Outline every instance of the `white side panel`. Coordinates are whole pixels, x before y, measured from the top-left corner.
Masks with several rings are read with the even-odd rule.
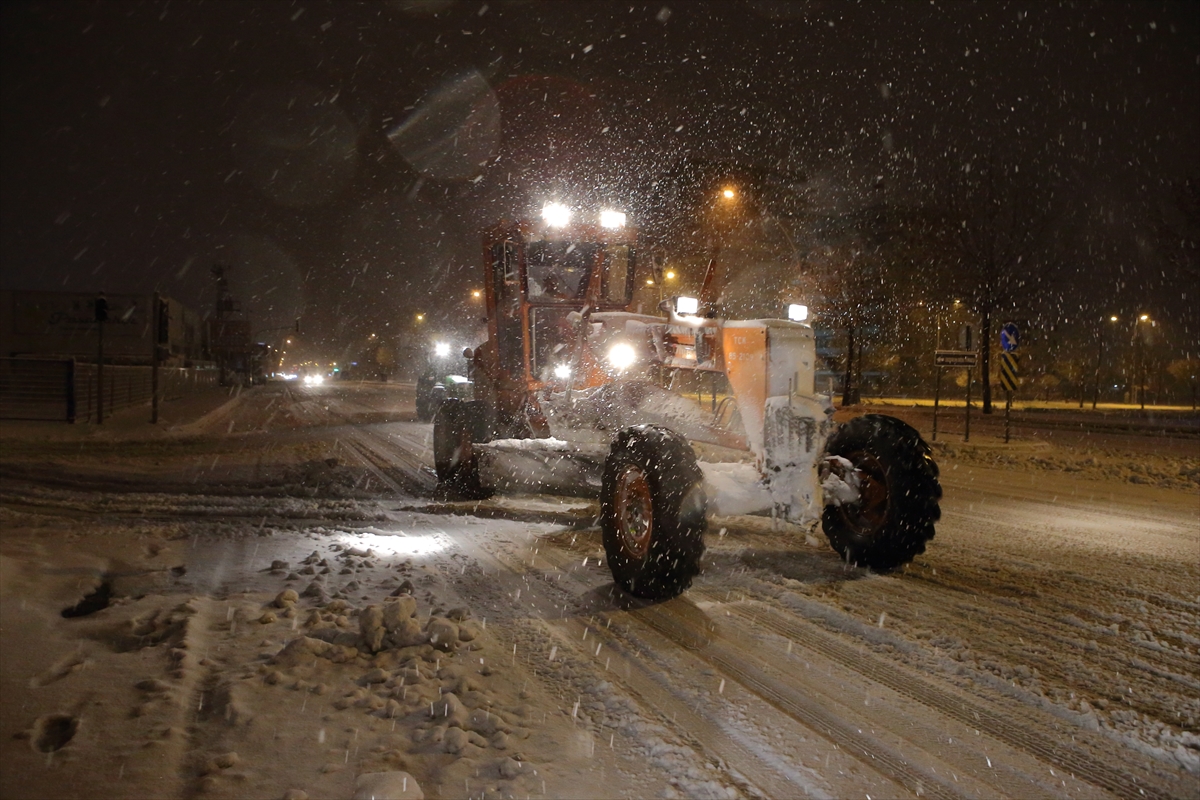
[[[814,390],[815,368],[815,342],[812,328],[794,324],[786,327],[770,325],[767,330],[767,397],[795,394],[811,396]]]

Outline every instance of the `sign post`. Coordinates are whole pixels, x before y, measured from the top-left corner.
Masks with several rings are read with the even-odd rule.
[[[104,420],[104,330],[108,315],[108,304],[105,296],[102,291],[94,301],[94,315],[98,328],[97,386],[97,424],[103,424]]]
[[[159,293],[155,292],[153,296],[151,316],[154,323],[151,330],[152,350],[152,403],[151,424],[157,424],[159,411],[159,380],[160,358],[160,345],[162,330],[162,322],[163,310]]]
[[[1017,384],[1017,376],[1019,372],[1019,364],[1017,356],[1011,352],[1003,352],[1000,357],[1001,361],[1000,379],[1007,396],[1005,412],[1005,442],[1009,442],[1010,434],[1010,419],[1012,396]]]
[[[935,395],[934,402],[932,440],[937,441],[938,424],[938,413],[940,393],[940,387],[942,372],[942,368],[937,365],[936,370]]]
[[[937,369],[937,383],[935,387],[934,428],[934,440],[936,440],[937,418],[937,412],[939,403],[941,370],[945,367],[967,368],[967,394],[966,419],[964,441],[969,441],[970,425],[970,411],[972,372],[977,363],[978,353],[972,350],[935,350],[935,365]],[[969,333],[964,337],[969,343],[971,338]]]
[[[1004,440],[1006,444],[1010,442],[1010,423],[1012,399],[1017,383],[1019,363],[1015,354],[1020,340],[1018,328],[1015,323],[1009,322],[1002,326],[1000,333],[1001,357],[1001,365],[1000,376],[1002,385],[1006,392],[1005,419],[1005,429]]]
[[[963,442],[969,442],[970,429],[971,407],[972,369],[968,367],[967,372],[966,401],[964,438]]]
[[[1012,402],[1012,391],[1006,389],[1005,419],[1004,436],[1004,442],[1007,444],[1010,440],[1010,418]]]

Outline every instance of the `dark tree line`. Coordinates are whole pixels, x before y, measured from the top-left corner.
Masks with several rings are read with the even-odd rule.
[[[1039,171],[1034,161],[994,148],[967,159],[920,195],[892,191],[883,177],[859,183],[853,201],[840,207],[814,200],[813,179],[799,170],[744,171],[722,161],[682,162],[656,184],[643,246],[655,245],[683,275],[673,288],[697,287],[707,265],[715,260],[723,278],[722,307],[730,317],[779,316],[785,302],[807,302],[829,361],[825,367],[841,377],[844,403],[857,403],[864,371],[894,376],[892,387],[916,392],[932,388],[932,352],[937,346],[954,348],[958,326],[969,321],[976,325],[983,409],[989,414],[993,406],[993,369],[1000,325],[1011,320],[1019,323],[1026,343],[1021,373],[1028,378],[1027,389],[1083,396],[1085,381],[1097,394],[1100,373],[1114,377],[1108,365],[1128,342],[1106,329],[1108,355],[1098,352],[1097,337],[1110,313],[1130,314],[1137,305],[1170,307],[1170,292],[1200,284],[1197,262],[1200,200],[1196,180],[1182,181],[1164,194],[1171,200],[1156,217],[1144,199],[1131,199],[1116,211],[1077,176]],[[1173,323],[1157,328],[1161,347],[1195,355],[1185,342],[1197,339],[1185,305]],[[1122,301],[1130,307],[1114,308],[1123,287],[1146,288],[1138,274],[1164,274],[1157,300],[1146,292]],[[1169,390],[1174,372],[1185,370],[1164,348],[1160,384]],[[730,186],[737,190],[736,201],[722,201],[720,192]]]

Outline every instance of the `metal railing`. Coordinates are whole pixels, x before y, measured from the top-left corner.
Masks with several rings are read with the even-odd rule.
[[[0,419],[64,421],[70,422],[95,420],[102,398],[105,414],[147,403],[152,399],[152,366],[105,365],[103,392],[99,386],[97,365],[68,359],[0,358]],[[182,368],[159,368],[159,401],[178,398],[193,390],[218,386],[219,371],[212,369]]]

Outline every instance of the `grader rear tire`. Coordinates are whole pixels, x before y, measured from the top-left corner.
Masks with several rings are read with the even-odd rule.
[[[673,597],[686,590],[699,570],[706,522],[703,477],[688,440],[665,428],[651,425],[641,425],[622,431],[612,446],[603,471],[601,505],[601,526],[608,563],[616,583],[628,593],[641,598],[662,599]]]
[[[939,501],[942,495],[937,468],[928,445],[915,429],[898,419],[882,415],[865,415],[849,421],[828,440],[826,454],[840,456],[852,462],[861,482],[859,500],[853,503],[826,506],[822,516],[823,527],[830,544],[848,562],[883,572],[902,566],[924,551],[927,543],[935,534],[934,524],[940,517]]]

